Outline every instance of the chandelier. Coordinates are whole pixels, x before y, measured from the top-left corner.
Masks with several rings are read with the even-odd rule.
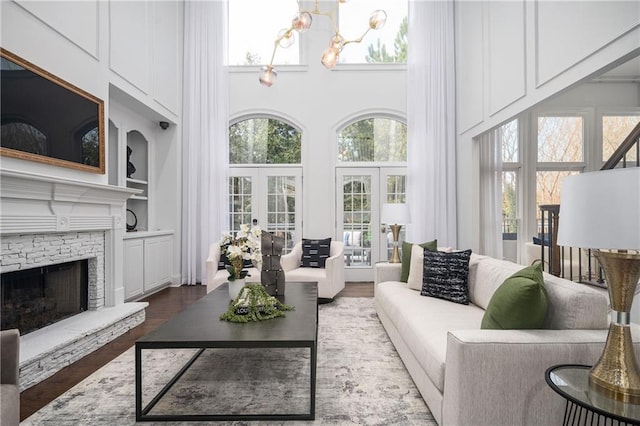
[[[328,46],[321,55],[321,63],[328,69],[334,68],[338,61],[340,54],[346,45],[353,43],[360,43],[370,30],[377,30],[383,27],[386,23],[387,15],[384,10],[375,10],[370,14],[368,27],[360,37],[352,40],[345,39],[340,33],[335,21],[335,14],[339,9],[340,3],[345,3],[349,0],[336,0],[335,6],[329,10],[324,12],[319,10],[318,5],[319,0],[315,0],[314,10],[304,10],[300,0],[298,0],[299,10],[292,20],[290,27],[281,29],[276,37],[270,63],[260,69],[259,80],[262,85],[269,87],[273,85],[277,78],[277,72],[273,66],[274,57],[278,48],[287,48],[294,44],[296,32],[302,33],[310,29],[312,24],[312,15],[325,16],[329,18],[333,28],[333,33]]]

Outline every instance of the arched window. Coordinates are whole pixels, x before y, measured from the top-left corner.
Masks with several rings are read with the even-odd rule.
[[[299,164],[301,160],[301,134],[300,130],[285,122],[272,118],[252,118],[235,123],[229,127],[229,142],[230,164]]]
[[[338,133],[338,161],[343,162],[406,162],[407,131],[406,124],[393,119],[381,118],[367,118],[348,125]]]

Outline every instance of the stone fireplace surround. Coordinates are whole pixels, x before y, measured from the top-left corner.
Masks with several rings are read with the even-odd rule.
[[[125,303],[122,275],[122,248],[124,203],[136,190],[126,188],[44,176],[9,170],[2,170],[0,184],[0,232],[1,242],[0,273],[66,262],[81,259],[90,259],[89,284],[89,310],[22,336],[20,356],[20,390],[27,389],[95,350],[144,321],[146,303]]]

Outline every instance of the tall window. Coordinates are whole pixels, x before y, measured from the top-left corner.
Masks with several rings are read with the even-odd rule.
[[[274,41],[281,29],[290,27],[292,17],[298,12],[298,4],[296,0],[279,0],[275,1],[255,0],[230,0],[228,8],[229,17],[228,48],[228,55],[229,65],[246,65],[265,64],[269,63],[273,51]],[[274,59],[274,64],[299,64],[299,43],[297,39],[293,45],[285,49],[279,48]]]
[[[406,141],[407,129],[405,124],[393,119],[379,118],[368,118],[354,123],[344,128],[338,135],[338,161],[343,162],[401,162],[406,161]]]
[[[229,129],[229,142],[230,164],[299,164],[301,160],[301,134],[299,130],[287,123],[273,118],[251,118],[231,125]]]
[[[387,12],[387,20],[385,25],[381,30],[369,31],[361,44],[354,43],[347,45],[340,54],[340,63],[405,63],[407,56],[408,32],[407,24],[408,8],[408,0],[352,0],[340,5],[339,22],[340,33],[347,39],[352,40],[361,36],[368,27],[368,16],[375,10],[381,9]]]
[[[518,185],[519,171],[521,167],[518,142],[519,142],[518,131],[518,120],[514,120],[500,127],[499,131],[499,135],[501,143],[502,169],[502,208],[503,226],[502,228],[503,240],[516,240],[518,229]]]
[[[576,115],[546,115],[537,117],[537,156],[536,179],[536,216],[540,219],[539,206],[547,204],[560,204],[560,192],[563,180],[568,176],[579,173],[584,170],[584,117]]]

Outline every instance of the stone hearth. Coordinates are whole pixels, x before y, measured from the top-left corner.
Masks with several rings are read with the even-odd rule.
[[[51,265],[81,259],[90,259],[88,310],[22,336],[20,356],[21,391],[38,383],[144,321],[146,303],[125,303],[122,276],[122,247],[124,202],[137,191],[126,188],[37,175],[17,171],[1,170],[0,231],[2,250],[0,261],[0,273]]]

